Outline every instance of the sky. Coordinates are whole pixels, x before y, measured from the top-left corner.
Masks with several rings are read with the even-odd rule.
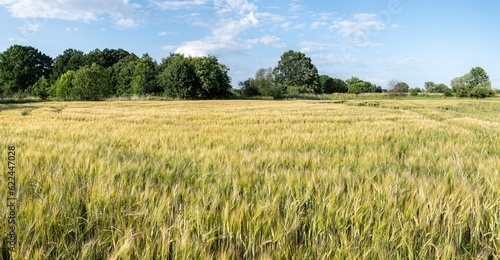
[[[259,68],[275,67],[281,56],[287,50],[301,51],[311,58],[320,73],[344,80],[354,76],[386,88],[388,82],[394,79],[406,82],[412,87],[423,88],[426,81],[450,85],[451,79],[465,74],[473,67],[479,66],[485,69],[489,75],[494,88],[500,88],[500,31],[498,27],[500,23],[500,1],[430,0],[268,0],[100,0],[0,0],[0,53],[13,44],[32,46],[54,58],[65,50],[71,48],[88,52],[97,48],[122,48],[139,56],[146,52],[158,61],[174,52],[192,56],[214,55],[231,69],[229,73],[234,87],[241,81],[254,76]]]

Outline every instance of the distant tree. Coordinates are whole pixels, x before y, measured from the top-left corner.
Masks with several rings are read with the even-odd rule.
[[[263,96],[270,96],[276,99],[280,99],[285,91],[286,87],[279,85],[275,84],[274,76],[273,72],[273,68],[262,68],[257,71],[255,75],[254,82],[255,86]]]
[[[158,65],[148,54],[144,54],[138,61],[132,73],[132,80],[131,84],[132,94],[137,95],[152,94],[161,92],[157,85],[156,78],[157,69]]]
[[[114,93],[119,96],[128,96],[133,94],[132,82],[136,68],[139,62],[139,58],[134,54],[132,54],[122,59],[113,65],[112,70],[112,82],[114,86]]]
[[[488,75],[485,70],[480,67],[475,67],[470,70],[470,72],[460,77],[454,78],[451,82],[452,88],[458,97],[468,97],[483,98],[488,97],[496,95],[491,87],[491,82]]]
[[[319,77],[317,67],[310,61],[312,60],[303,53],[290,50],[282,55],[277,67],[274,68],[273,73],[276,84],[286,91],[289,88],[294,87],[301,92],[313,92],[318,93],[320,92],[319,85]]]
[[[0,54],[0,88],[5,95],[12,94],[26,91],[31,86],[34,84],[43,76],[47,79],[49,78],[53,67],[53,62],[52,58],[42,53],[38,50],[29,46],[13,45]]]
[[[232,89],[231,80],[228,74],[229,68],[223,64],[219,63],[218,59],[213,56],[208,56],[206,57],[194,57],[188,58],[194,67],[196,78],[196,83],[200,84],[196,88],[196,93],[194,98],[203,99],[223,99],[228,98],[232,95],[231,90]]]
[[[53,82],[57,80],[63,74],[70,70],[77,71],[81,67],[87,65],[85,59],[83,51],[72,49],[67,49],[62,54],[57,56],[54,60],[54,67],[52,77]]]
[[[239,83],[241,94],[242,96],[246,97],[259,96],[260,94],[260,92],[255,83],[255,80],[252,78],[248,78],[247,80],[240,82]]]
[[[94,63],[90,66],[85,66],[81,68],[76,72],[72,81],[73,87],[71,91],[72,92],[72,96],[79,100],[83,100],[92,101],[101,100],[110,96],[113,94],[111,81],[110,76],[107,70],[98,65]]]
[[[189,59],[180,54],[172,54],[167,58],[163,59],[163,64],[164,70],[160,74],[158,78],[160,87],[164,90],[165,95],[169,97],[184,99],[194,98],[198,96],[199,90],[196,86],[199,86],[198,80],[196,76],[194,65],[189,61]]]
[[[445,89],[450,89],[444,84],[436,84],[433,82],[425,82],[424,85],[427,93],[443,93],[447,90]]]
[[[106,48],[101,51],[100,49],[96,49],[92,51],[85,55],[86,66],[95,63],[98,65],[103,68],[109,68],[122,59],[130,55],[130,53],[122,49],[110,49]]]
[[[348,87],[348,93],[356,94],[360,94],[365,92],[365,82],[357,77],[354,77],[354,76],[344,82],[346,82],[347,83]]]
[[[407,93],[409,90],[409,85],[407,83],[403,82],[399,82],[395,84],[393,88],[393,91],[401,93]]]
[[[411,96],[418,96],[418,94],[422,92],[420,88],[413,88],[409,90]]]
[[[49,82],[45,77],[46,76],[41,76],[37,82],[28,89],[29,94],[40,98],[44,100],[48,98],[49,94],[50,83]]]
[[[55,97],[63,99],[69,99],[74,97],[72,97],[73,91],[73,80],[75,76],[75,71],[71,70],[68,70],[57,79],[55,83],[51,86],[48,92],[51,97]]]
[[[346,82],[340,79],[329,77],[331,76],[325,75],[321,75],[319,76],[320,88],[320,93],[330,94],[333,93],[346,93],[348,90],[348,86]]]

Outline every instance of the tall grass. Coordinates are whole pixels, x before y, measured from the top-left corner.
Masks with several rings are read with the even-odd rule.
[[[63,102],[29,103],[0,105],[0,142],[2,146],[15,145],[18,151],[17,174],[19,190],[18,243],[14,259],[185,259],[216,258],[220,259],[271,258],[317,259],[326,258],[500,258],[500,101],[428,100],[378,100],[376,106],[369,102],[352,100],[345,102],[319,101],[249,101],[205,101]],[[0,202],[0,223],[6,223],[6,205]],[[0,194],[8,193],[5,177],[0,184]],[[0,234],[7,234],[7,226],[0,225]],[[0,171],[6,172],[6,164],[1,162]]]

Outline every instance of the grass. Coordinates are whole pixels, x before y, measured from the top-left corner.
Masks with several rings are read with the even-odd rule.
[[[500,100],[369,100],[338,100],[273,101],[269,100],[183,101],[48,102],[0,104],[0,141],[5,162],[7,145],[15,145],[17,150],[18,212],[16,259],[188,259],[211,258],[223,259],[248,258],[277,259],[440,258],[500,258]],[[0,203],[0,223],[7,223],[7,204]],[[7,194],[6,178],[1,178],[0,194]],[[0,234],[8,234],[7,225],[0,225]],[[6,163],[0,163],[0,171],[7,172]]]

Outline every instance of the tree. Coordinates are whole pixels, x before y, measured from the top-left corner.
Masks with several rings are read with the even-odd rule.
[[[26,90],[34,84],[43,76],[47,79],[52,72],[53,61],[52,58],[42,53],[38,50],[29,46],[13,45],[1,54],[0,52],[0,88],[5,95],[27,91]]]
[[[333,78],[327,75],[321,75],[319,76],[320,88],[320,93],[330,94],[333,93],[344,93],[348,91],[348,87],[347,83],[340,79]]]
[[[73,97],[79,100],[83,100],[92,101],[101,100],[110,96],[113,94],[111,81],[110,76],[107,70],[98,65],[94,63],[90,66],[85,66],[81,68],[76,72],[72,81],[73,87],[71,92]]]
[[[470,72],[460,77],[454,78],[451,82],[452,88],[458,97],[470,97],[483,98],[487,97],[494,96],[494,92],[491,87],[491,82],[488,75],[485,70],[480,67],[475,67],[470,70]]]
[[[426,92],[431,93],[443,93],[448,89],[450,88],[444,84],[436,84],[433,82],[425,82],[424,84],[426,91]]]
[[[128,56],[115,63],[112,68],[113,74],[112,80],[114,87],[114,93],[119,96],[128,96],[133,94],[132,86],[132,82],[135,71],[137,66],[139,62],[139,58],[134,54]]]
[[[347,80],[346,81],[346,82],[348,86],[348,93],[357,94],[355,95],[360,94],[365,92],[365,82],[358,78],[359,77],[354,77],[354,76]]]
[[[256,72],[254,82],[255,86],[263,96],[270,96],[276,99],[280,99],[285,91],[285,87],[280,86],[276,84],[274,79],[273,68],[261,68]]]
[[[289,88],[294,87],[298,88],[302,92],[312,92],[319,93],[319,75],[316,66],[312,64],[311,59],[300,52],[289,50],[283,54],[276,68],[274,68],[273,73],[276,84],[286,90]]]
[[[403,82],[398,82],[395,86],[394,84],[393,90],[396,92],[403,93],[407,93],[409,90],[409,85],[407,83]]]
[[[68,70],[58,78],[56,82],[51,86],[49,90],[49,94],[51,97],[55,97],[63,99],[67,99],[72,98],[73,88],[73,80],[75,76],[75,71],[71,70]]]
[[[122,59],[130,55],[130,53],[122,49],[111,49],[105,48],[104,50],[96,49],[92,51],[85,55],[86,65],[90,65],[94,63],[98,65],[103,68],[109,68]]]
[[[248,78],[247,80],[240,82],[239,83],[241,94],[242,96],[246,97],[259,96],[260,94],[259,90],[255,84],[255,80],[252,78]]]
[[[160,91],[157,86],[156,78],[157,68],[157,64],[148,54],[144,54],[138,61],[132,73],[132,80],[131,84],[132,94],[136,95],[140,95],[149,94],[159,93]]]
[[[169,57],[164,59],[162,63],[163,63],[164,70],[160,73],[159,78],[159,84],[163,89],[166,96],[176,98],[186,99],[195,97],[199,91],[195,88],[198,85],[194,67],[191,62],[187,58],[180,54],[171,54]]]
[[[223,64],[219,63],[217,58],[213,56],[208,56],[206,57],[193,57],[189,58],[195,70],[198,86],[196,86],[197,93],[192,97],[196,98],[207,99],[228,98],[232,95],[231,90],[232,89],[231,80],[228,74],[229,68]]]
[[[41,98],[44,100],[49,96],[49,91],[50,85],[48,81],[45,77],[46,76],[43,76],[39,78],[39,79],[35,84],[28,89],[29,94],[33,95],[33,96]]]
[[[57,56],[54,60],[54,67],[52,76],[52,80],[55,81],[63,74],[70,70],[77,71],[80,67],[85,66],[85,59],[83,51],[72,49],[71,48],[64,51],[63,54]]]

